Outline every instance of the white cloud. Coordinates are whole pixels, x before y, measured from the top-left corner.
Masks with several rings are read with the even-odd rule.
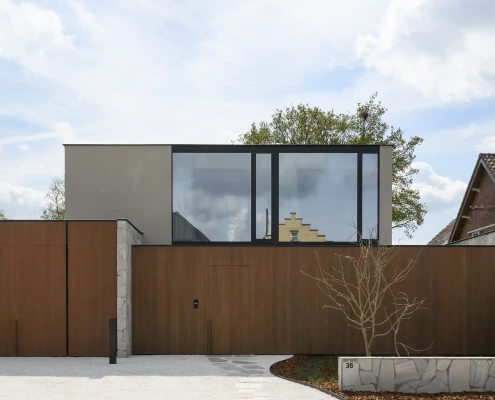
[[[58,15],[51,10],[40,7],[32,3],[26,2],[17,3],[10,0],[0,0],[0,7],[1,11],[0,16],[0,57],[14,60],[19,62],[27,68],[35,70],[55,53],[62,49],[66,50],[72,48],[72,42],[73,38],[64,33],[64,27]]]
[[[4,181],[0,181],[0,199],[1,209],[6,209],[5,205],[20,205],[33,208],[36,207],[40,207],[44,205],[46,201],[46,192],[38,191],[28,187],[13,185]]]
[[[466,183],[459,180],[454,180],[450,178],[438,175],[433,169],[432,166],[424,162],[413,162],[412,167],[420,170],[414,179],[412,188],[420,192],[422,202],[426,203],[429,213],[434,213],[443,212],[449,208],[453,209],[458,208],[467,187]]]
[[[22,151],[29,151],[30,149],[30,148],[27,144],[23,143],[19,145],[18,146],[19,150]]]
[[[472,122],[465,125],[460,125],[453,129],[447,129],[431,132],[420,136],[424,137],[424,143],[417,149],[422,155],[426,154],[439,155],[439,149],[442,149],[441,153],[444,155],[466,154],[466,150],[471,152],[474,151],[478,153],[495,152],[495,119],[479,122]],[[470,163],[474,165],[474,160]]]
[[[125,0],[110,2],[50,2],[43,0],[31,3],[0,0],[0,58],[16,71],[16,83],[7,91],[0,86],[0,114],[39,125],[41,129],[0,134],[0,146],[28,146],[32,149],[14,158],[1,158],[2,179],[21,187],[28,182],[63,172],[63,143],[228,143],[249,129],[251,123],[269,119],[274,108],[283,108],[291,103],[306,103],[339,112],[354,111],[357,103],[365,101],[377,90],[380,99],[392,112],[431,107],[445,101],[483,97],[493,93],[493,29],[486,21],[491,6],[479,7],[481,0],[468,3],[458,0],[427,1],[351,0],[346,1],[308,0],[303,4],[298,0],[264,1],[219,0],[212,2],[161,0]],[[435,181],[435,172],[422,169],[421,189],[432,204],[448,202],[448,193],[458,191],[456,182]],[[323,82],[346,68],[354,68],[355,80],[342,89],[306,88],[305,83],[317,74]],[[473,138],[469,148],[493,146],[487,133]],[[11,83],[8,72],[0,76],[0,85]],[[359,76],[362,60],[371,69]],[[438,148],[445,151],[447,136]],[[457,146],[460,141],[450,142],[449,146]]]
[[[436,97],[445,102],[454,101],[467,101],[471,99],[484,98],[495,95],[495,45],[495,27],[488,17],[495,12],[495,3],[484,0],[413,0],[406,2],[399,0],[392,0],[378,34],[360,34],[356,43],[357,52],[369,68],[374,68],[386,75],[396,78],[421,92],[425,97]]]
[[[76,139],[76,134],[73,128],[68,123],[64,122],[58,122],[53,124],[51,132],[46,132],[34,134],[26,135],[8,136],[0,139],[0,146],[4,146],[19,143],[33,142],[51,139],[59,139],[63,143],[73,143]],[[27,150],[24,148],[20,150]]]
[[[486,137],[481,141],[482,142],[475,145],[475,148],[479,151],[483,153],[495,153],[495,136],[488,136],[490,137]]]
[[[70,1],[70,5],[74,10],[77,16],[78,21],[80,26],[89,33],[97,36],[106,34],[106,30],[99,23],[94,15],[90,12],[88,10],[84,3],[77,1]]]

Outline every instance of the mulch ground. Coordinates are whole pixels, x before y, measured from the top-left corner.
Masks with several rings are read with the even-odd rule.
[[[383,399],[392,400],[415,399],[466,399],[495,400],[495,393],[450,393],[428,394],[404,394],[385,392],[376,393],[372,392],[345,392],[338,389],[338,374],[337,359],[332,356],[318,356],[296,355],[291,358],[277,363],[271,366],[270,371],[275,375],[307,383],[330,391],[346,399],[359,400],[376,400]]]

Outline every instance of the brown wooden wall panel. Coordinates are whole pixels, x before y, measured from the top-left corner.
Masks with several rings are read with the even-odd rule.
[[[65,221],[22,221],[9,220],[5,221],[0,221],[0,245],[61,245],[66,244],[66,235],[65,230],[66,225]]]
[[[11,304],[11,315],[12,321],[17,321],[16,352],[18,356],[66,356],[66,273],[65,260],[66,250],[64,245],[10,245],[12,291]]]
[[[132,253],[132,348],[133,354],[167,354],[170,352],[169,343],[169,336],[166,330],[168,323],[168,308],[166,302],[167,299],[159,296],[165,296],[167,288],[166,283],[162,281],[160,274],[162,270],[162,275],[166,275],[165,261],[159,258],[165,256],[164,252],[155,247],[145,248],[149,251],[140,251],[144,248],[134,247]]]
[[[11,295],[12,289],[11,281],[10,250],[10,246],[4,246],[0,245],[0,356],[10,356],[14,355],[13,336],[13,327],[11,315]]]
[[[465,303],[466,301],[465,309],[469,311],[465,315],[465,327],[464,338],[466,351],[473,354],[482,354],[486,348],[495,347],[495,326],[494,299],[495,288],[493,284],[495,280],[495,261],[489,248],[481,248],[477,251],[473,248],[464,248],[464,265],[466,269],[465,276]],[[491,268],[486,268],[487,265],[491,265]],[[493,329],[487,329],[490,325]]]
[[[250,310],[251,332],[251,346],[253,354],[272,354],[274,346],[274,310],[273,271],[274,265],[273,252],[268,248],[261,248],[254,252],[248,252],[243,256],[250,265],[251,279]],[[261,264],[263,268],[255,268]]]
[[[205,270],[205,320],[210,326],[210,331],[207,335],[208,345],[207,354],[252,354],[252,338],[250,312],[251,303],[250,298],[251,294],[251,270],[250,266],[228,265],[206,265]]]
[[[166,279],[168,291],[163,296],[167,296],[164,305],[169,307],[168,312],[169,312],[170,354],[201,354],[205,352],[204,323],[204,266],[197,263],[198,259],[193,255],[187,256],[182,253],[174,254],[166,254],[168,262],[166,277],[161,276],[161,280]],[[193,299],[199,299],[199,309],[193,309]]]
[[[200,257],[195,253],[186,257],[181,253],[168,253],[164,247],[152,247],[148,248],[133,246],[132,293],[133,302],[132,313],[132,326],[133,354],[205,354],[205,348],[204,335],[205,331],[204,316],[204,282],[203,265],[197,262]],[[199,299],[199,309],[193,309],[193,299]]]
[[[172,353],[176,354],[205,353],[205,344],[200,333],[204,327],[204,316],[192,307],[192,300],[198,297],[201,311],[205,306],[205,293],[201,291],[201,285],[207,286],[203,279],[205,265],[250,265],[250,323],[252,352],[258,354],[364,354],[364,346],[361,331],[347,326],[347,322],[340,311],[323,307],[329,303],[328,298],[319,290],[315,281],[303,275],[300,269],[315,277],[320,274],[316,260],[315,250],[325,271],[339,262],[336,254],[358,256],[359,248],[347,247],[212,247],[164,246],[160,247],[133,247],[133,300],[134,354],[142,354],[138,351],[145,346],[151,353],[158,340],[167,341],[168,345],[161,348],[163,354]],[[405,266],[409,260],[417,257],[416,266],[406,280],[397,285],[396,290],[403,290],[412,298],[425,299],[424,310],[419,310],[401,325],[398,340],[417,349],[423,349],[435,342],[428,354],[445,355],[495,355],[495,274],[493,270],[495,263],[495,247],[430,247],[402,246],[388,268],[390,274],[398,266]],[[392,335],[376,339],[373,348],[374,354],[395,355]],[[160,294],[160,307],[167,312],[153,309],[153,300]],[[344,273],[348,279],[352,277],[352,267],[347,262]],[[155,326],[164,326],[157,335]]]
[[[224,266],[205,266],[205,297],[204,301],[205,315],[205,321],[212,326],[208,328],[207,339],[210,343],[206,354],[230,354],[232,345],[231,340],[231,328],[234,324],[233,317],[231,311],[232,295],[230,282],[231,280],[231,275],[230,271],[236,267],[223,265]]]
[[[68,223],[68,231],[69,241],[68,245],[69,327],[69,355],[90,357],[101,356],[109,356],[109,338],[108,327],[110,318],[116,318],[117,310],[117,230],[116,221],[75,221]]]

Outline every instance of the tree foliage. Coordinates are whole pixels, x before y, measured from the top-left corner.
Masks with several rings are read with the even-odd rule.
[[[41,219],[48,220],[65,220],[65,179],[60,177],[55,177],[50,185],[49,190],[46,196],[47,200],[47,204],[42,210]]]
[[[3,210],[0,209],[0,220],[6,220],[8,219],[5,215]]]
[[[358,103],[357,109],[354,114],[336,114],[333,110],[327,111],[307,105],[292,106],[282,110],[277,109],[272,116],[272,122],[252,123],[250,131],[239,136],[236,142],[244,144],[313,144],[336,145],[343,144],[354,145],[358,144],[383,145],[392,145],[393,151],[393,180],[392,211],[393,229],[403,228],[405,233],[410,239],[415,230],[423,223],[427,210],[425,204],[421,203],[419,191],[412,188],[413,177],[419,171],[411,166],[415,158],[414,150],[424,140],[416,135],[408,140],[404,139],[402,130],[389,125],[382,119],[387,110],[378,100],[376,92],[370,98],[368,102],[364,104]]]

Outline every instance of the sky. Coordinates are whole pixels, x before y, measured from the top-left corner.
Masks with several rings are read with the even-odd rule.
[[[374,92],[387,110],[384,121],[403,130],[406,137],[417,135],[425,139],[417,149],[414,166],[420,171],[413,181],[429,211],[412,239],[395,230],[393,240],[405,244],[425,244],[455,217],[479,152],[495,152],[495,2],[491,0],[300,0],[180,0],[22,1],[0,0],[0,206],[9,218],[38,219],[51,179],[64,173],[64,143],[191,143],[212,144],[229,143],[248,130],[252,122],[268,121],[275,110],[302,103],[338,112],[354,112],[358,103],[365,103]]]

